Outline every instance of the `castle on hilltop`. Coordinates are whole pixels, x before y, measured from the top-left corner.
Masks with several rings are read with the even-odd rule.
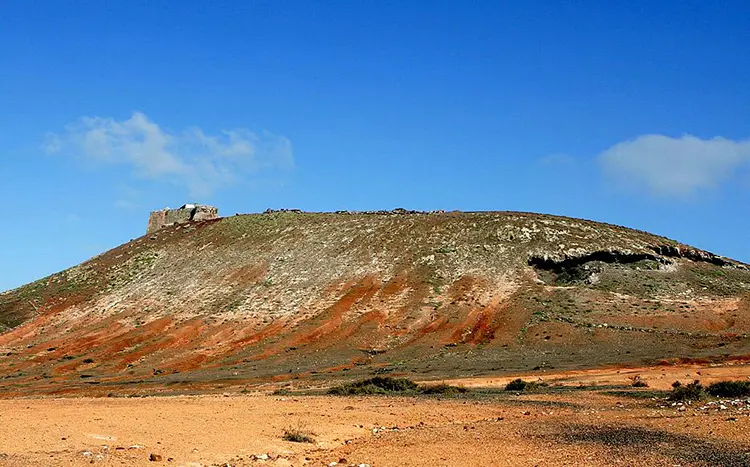
[[[167,208],[151,212],[148,221],[147,234],[152,233],[166,226],[185,223],[192,221],[201,221],[219,218],[217,207],[194,204],[186,204],[179,208],[174,210]]]

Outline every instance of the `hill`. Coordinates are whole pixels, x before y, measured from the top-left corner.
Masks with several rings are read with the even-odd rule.
[[[590,221],[537,214],[506,212],[466,213],[416,213],[400,210],[374,213],[322,213],[276,212],[238,216],[171,226],[129,242],[70,269],[0,295],[0,395],[83,392],[101,394],[123,390],[181,390],[291,380],[313,384],[318,380],[347,378],[367,374],[405,374],[421,379],[587,368],[605,365],[634,365],[659,362],[743,358],[750,353],[750,269],[747,265],[647,233]]]

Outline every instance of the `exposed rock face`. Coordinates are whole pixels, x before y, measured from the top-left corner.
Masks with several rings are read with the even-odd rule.
[[[175,210],[168,208],[151,212],[148,223],[147,234],[152,233],[166,226],[185,223],[192,221],[204,221],[218,218],[218,209],[212,206],[191,204],[187,204]]]

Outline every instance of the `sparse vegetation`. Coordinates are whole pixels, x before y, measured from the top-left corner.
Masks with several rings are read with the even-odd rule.
[[[286,441],[301,443],[314,443],[315,441],[313,437],[314,433],[304,429],[303,425],[299,425],[296,428],[290,427],[284,429],[282,438]]]
[[[505,387],[505,391],[533,392],[542,388],[549,387],[547,383],[539,381],[525,381],[519,378],[508,383]]]
[[[454,396],[468,392],[467,388],[458,386],[454,386],[443,383],[435,385],[425,385],[421,386],[406,378],[396,378],[376,376],[377,377],[345,384],[329,389],[328,394],[335,395],[366,395],[389,394],[414,394]]]
[[[674,401],[686,401],[690,400],[692,401],[705,399],[707,395],[705,389],[697,379],[691,383],[685,385],[679,384],[673,384],[673,389],[667,399]]]
[[[721,381],[710,384],[706,390],[710,395],[718,397],[743,397],[750,396],[750,381]]]
[[[403,378],[396,378],[375,376],[377,377],[345,384],[331,388],[327,393],[334,395],[355,395],[386,394],[396,392],[406,392],[410,391],[414,392],[418,389],[418,385],[409,379]]]

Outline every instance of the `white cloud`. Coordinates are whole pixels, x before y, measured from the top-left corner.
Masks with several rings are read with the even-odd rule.
[[[676,138],[655,134],[640,136],[632,140],[616,144],[600,154],[598,160],[604,172],[627,187],[636,188],[644,188],[655,194],[674,196],[688,195],[702,189],[714,187],[727,180],[746,164],[750,163],[750,140],[736,141],[720,137],[705,140],[689,135]]]
[[[294,164],[291,142],[287,138],[267,132],[255,133],[245,129],[236,129],[224,131],[217,135],[207,135],[197,126],[178,133],[164,130],[142,113],[136,111],[128,120],[118,121],[111,118],[85,117],[66,127],[63,134],[48,133],[42,147],[45,152],[77,157],[100,163],[130,166],[135,176],[148,179],[167,180],[186,186],[192,194],[198,196],[207,195],[220,186],[231,183],[262,170],[279,169],[291,169]]]

